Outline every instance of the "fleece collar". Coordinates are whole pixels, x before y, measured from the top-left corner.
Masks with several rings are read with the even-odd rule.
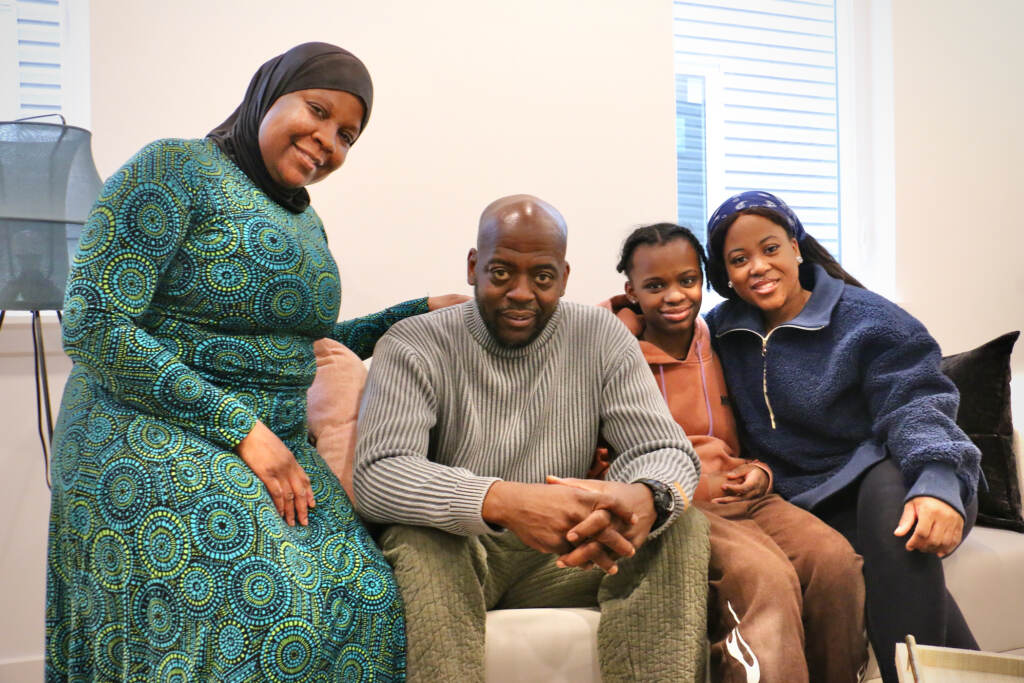
[[[801,312],[791,320],[778,326],[814,329],[826,327],[830,321],[832,312],[840,297],[845,286],[843,281],[829,276],[819,264],[813,264],[812,274],[814,279],[811,296]],[[716,339],[735,330],[750,330],[764,337],[764,325],[760,312],[757,308],[739,300],[728,300],[720,305],[721,311],[716,329]]]

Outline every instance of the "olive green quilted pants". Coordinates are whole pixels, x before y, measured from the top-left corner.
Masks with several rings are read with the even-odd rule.
[[[691,508],[655,538],[644,544],[635,556],[621,561],[616,575],[606,575],[599,570],[558,569],[555,556],[534,551],[509,532],[494,536],[462,537],[426,527],[394,526],[386,528],[379,541],[394,570],[406,607],[408,680],[412,683],[446,681],[484,681],[484,638],[486,610],[498,608],[565,607],[601,606],[601,620],[597,636],[603,683],[705,681],[706,662],[708,523],[700,512]]]

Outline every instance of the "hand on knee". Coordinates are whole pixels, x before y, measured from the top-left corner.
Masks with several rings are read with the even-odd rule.
[[[895,536],[904,537],[913,527],[913,532],[905,546],[906,550],[933,553],[941,558],[950,553],[960,542],[963,529],[963,519],[957,511],[944,501],[928,496],[920,496],[911,499],[904,506],[902,515],[894,532]]]

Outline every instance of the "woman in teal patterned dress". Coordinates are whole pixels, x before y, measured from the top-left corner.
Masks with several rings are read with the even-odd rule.
[[[369,117],[373,87],[361,61],[337,47],[310,42],[273,59],[256,72],[240,108],[205,140],[160,140],[144,148],[108,180],[83,232],[66,291],[64,347],[74,362],[54,439],[54,475],[49,543],[46,621],[46,680],[199,681],[403,681],[405,631],[402,605],[389,567],[356,516],[340,484],[307,440],[304,397],[316,369],[311,342],[329,335],[365,357],[394,320],[428,310],[427,300],[410,301],[366,318],[336,324],[340,300],[339,276],[321,224],[303,188],[338,168]]]

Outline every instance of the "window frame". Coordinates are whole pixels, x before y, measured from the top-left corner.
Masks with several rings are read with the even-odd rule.
[[[895,273],[895,166],[892,13],[892,0],[836,0],[838,90],[840,201],[841,236],[845,268],[869,288],[891,300],[898,300]]]
[[[899,297],[895,285],[894,131],[893,88],[892,0],[835,0],[836,124],[837,211],[839,234],[839,251],[844,267],[871,289],[891,299]],[[716,198],[725,196],[725,143],[722,130],[724,114],[721,70],[717,65],[691,60],[674,62],[674,74],[702,76],[705,82],[705,97],[706,215],[718,208]]]

